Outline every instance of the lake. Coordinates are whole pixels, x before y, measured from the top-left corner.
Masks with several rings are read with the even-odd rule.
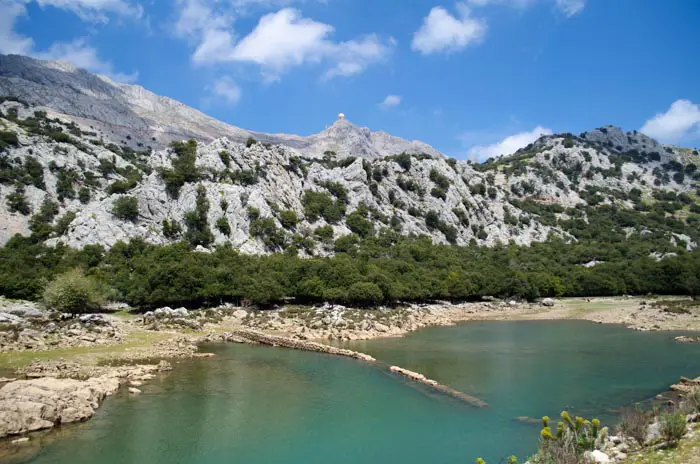
[[[681,376],[700,375],[700,346],[675,343],[673,333],[640,333],[617,326],[574,321],[495,322],[491,321],[425,329],[402,338],[352,342],[349,347],[375,356],[380,361],[418,371],[453,388],[489,402],[489,408],[474,408],[456,399],[427,391],[375,366],[352,359],[272,347],[229,344],[206,345],[203,350],[217,353],[216,358],[181,361],[173,372],[145,385],[141,396],[131,396],[123,391],[107,401],[91,421],[49,434],[41,447],[18,461],[42,464],[212,463],[471,463],[480,455],[492,464],[513,453],[523,457],[535,450],[540,426],[516,420],[520,417],[557,416],[563,408],[588,418],[599,417],[606,423],[614,423],[618,408],[655,397]]]

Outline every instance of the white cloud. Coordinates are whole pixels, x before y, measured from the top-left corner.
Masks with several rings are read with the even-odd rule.
[[[518,8],[525,8],[534,4],[539,0],[468,0],[469,6],[478,7],[497,4]],[[586,0],[554,0],[555,8],[567,17],[571,17],[581,12],[585,6]]]
[[[138,18],[142,17],[143,13],[143,8],[138,4],[133,4],[125,0],[35,0],[42,7],[50,6],[70,11],[77,15],[84,20],[94,22],[108,22],[107,13]]]
[[[388,95],[379,106],[383,109],[386,109],[397,106],[401,103],[402,99],[402,97],[397,95]]]
[[[202,32],[199,43],[193,55],[193,62],[200,64],[210,64],[230,62],[245,62],[259,65],[268,79],[278,79],[281,74],[289,68],[309,63],[329,62],[331,66],[323,75],[324,79],[357,74],[365,70],[370,64],[383,59],[389,54],[395,42],[391,39],[383,40],[374,34],[343,42],[334,42],[329,37],[335,31],[333,26],[302,17],[298,9],[284,8],[276,12],[262,16],[254,30],[237,42],[231,29],[221,26],[216,15],[210,11],[204,23],[210,22],[215,25]],[[202,18],[201,11],[199,15],[192,15],[193,18]],[[196,23],[195,19],[191,19],[187,24]]]
[[[25,55],[44,60],[54,60],[67,62],[79,68],[83,68],[96,73],[105,75],[116,81],[125,83],[134,82],[138,77],[138,73],[124,74],[115,70],[111,62],[100,59],[96,49],[89,45],[86,39],[82,38],[69,42],[55,42],[46,50],[42,51],[36,50],[33,39],[19,34],[14,30],[17,19],[27,14],[25,5],[32,0],[0,0],[0,9],[3,13],[0,17],[0,53]],[[102,11],[124,14],[131,14],[133,7],[121,0],[36,0],[42,7],[48,5],[66,9],[72,11],[80,16],[87,11],[92,11],[97,14]]]
[[[103,61],[98,57],[97,50],[89,45],[85,39],[78,39],[67,43],[55,43],[50,46],[48,50],[41,52],[35,52],[31,55],[39,59],[63,61],[70,63],[79,68],[83,68],[99,74],[105,75],[118,82],[129,83],[136,81],[138,77],[138,72],[127,74],[116,72],[112,63],[107,61]]]
[[[3,13],[0,16],[0,53],[9,54],[29,54],[34,45],[33,39],[21,35],[15,32],[14,28],[16,22],[19,17],[26,15],[26,10],[23,2],[19,2],[14,0],[0,0],[0,9]]]
[[[654,118],[647,121],[639,131],[662,142],[669,143],[677,142],[683,139],[692,138],[700,138],[700,105],[692,103],[691,101],[682,99],[674,102],[668,110],[664,113],[657,113]]]
[[[481,146],[475,146],[469,149],[469,156],[474,157],[481,161],[493,157],[509,155],[515,153],[518,149],[522,148],[535,141],[544,135],[550,135],[554,132],[550,129],[538,125],[535,129],[509,136],[499,142],[491,145]]]
[[[461,3],[457,5],[459,17],[452,16],[446,9],[440,6],[434,7],[424,19],[422,26],[414,35],[411,48],[424,54],[429,54],[441,52],[454,52],[465,48],[472,43],[479,42],[484,36],[487,28],[484,20],[470,18],[470,11],[466,4]]]
[[[240,88],[234,81],[227,77],[225,77],[216,81],[214,85],[213,92],[216,95],[222,97],[230,104],[236,104],[240,100],[242,93]]]
[[[556,5],[559,10],[567,17],[571,17],[579,13],[584,9],[585,5],[585,0],[556,0]]]

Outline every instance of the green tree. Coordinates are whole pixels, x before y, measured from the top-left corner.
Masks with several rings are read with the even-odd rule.
[[[134,222],[138,220],[139,214],[139,209],[138,198],[131,196],[123,196],[114,200],[112,209],[111,211],[114,216],[122,220]]]
[[[210,207],[209,201],[207,197],[206,189],[201,184],[197,186],[196,197],[196,205],[194,210],[190,211],[185,214],[185,225],[187,229],[185,234],[185,238],[193,248],[200,245],[206,248],[214,242],[214,237],[209,226],[208,219],[208,214]]]
[[[98,283],[91,278],[84,275],[82,271],[75,269],[57,276],[46,288],[43,295],[43,303],[48,309],[61,312],[76,313],[82,313],[96,311],[103,305],[105,300],[104,293]]]

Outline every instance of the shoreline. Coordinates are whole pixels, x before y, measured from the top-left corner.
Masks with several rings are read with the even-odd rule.
[[[159,373],[172,369],[168,360],[214,356],[200,351],[200,345],[207,343],[256,341],[243,339],[240,334],[256,332],[270,339],[268,344],[279,345],[282,339],[293,342],[289,348],[297,348],[294,343],[330,347],[325,352],[366,359],[360,352],[336,353],[330,350],[345,351],[328,344],[329,341],[344,341],[403,336],[426,327],[448,326],[471,321],[504,320],[584,320],[606,324],[621,324],[633,330],[654,330],[700,332],[700,314],[681,314],[667,313],[648,304],[649,298],[598,298],[589,300],[577,299],[557,300],[552,306],[507,302],[487,302],[456,304],[442,303],[415,305],[394,309],[361,310],[327,305],[320,308],[289,306],[269,311],[247,311],[241,308],[229,307],[197,311],[169,310],[128,317],[106,316],[109,333],[119,333],[118,339],[106,344],[96,337],[93,343],[84,335],[77,335],[82,346],[73,347],[73,340],[56,348],[40,349],[19,349],[0,353],[0,368],[15,370],[11,377],[0,379],[0,437],[2,446],[23,446],[28,433],[68,423],[86,421],[96,412],[104,399],[126,386],[133,395],[141,394],[139,387]],[[12,405],[19,399],[32,403],[38,401],[25,393],[36,389],[40,390],[41,405],[57,412],[42,422],[37,420],[38,410],[20,411]],[[67,406],[81,413],[61,416],[61,410]],[[87,405],[76,400],[87,396]],[[87,389],[91,395],[80,393]],[[7,422],[14,416],[20,419]]]

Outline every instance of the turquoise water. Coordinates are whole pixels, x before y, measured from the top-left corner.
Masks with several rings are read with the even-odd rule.
[[[555,416],[565,407],[577,414],[613,420],[616,408],[653,397],[682,375],[700,375],[700,346],[675,343],[670,333],[639,333],[615,326],[604,326],[583,322],[483,322],[419,331],[404,338],[351,343],[351,347],[372,354],[380,360],[416,370],[447,385],[482,398],[491,405],[480,410],[448,397],[434,394],[365,363],[356,360],[271,347],[236,345],[210,345],[204,349],[218,354],[216,358],[181,362],[174,372],[142,387],[144,394],[134,397],[122,392],[106,402],[92,421],[63,429],[23,462],[46,464],[187,463],[469,463],[481,455],[494,464],[507,455],[531,453],[538,437],[539,426],[515,420],[519,416]]]

